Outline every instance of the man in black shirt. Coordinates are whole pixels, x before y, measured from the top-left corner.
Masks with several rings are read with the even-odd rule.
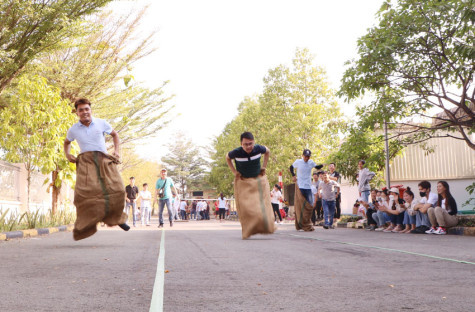
[[[125,211],[128,215],[129,209],[129,207],[132,207],[133,219],[133,225],[135,228],[136,224],[136,199],[139,192],[138,188],[135,185],[135,179],[134,177],[130,177],[130,184],[126,186],[125,191],[126,189],[126,204]]]
[[[226,156],[226,160],[229,167],[235,176],[239,174],[245,178],[256,177],[261,173],[261,170],[265,171],[270,153],[269,149],[264,146],[255,144],[253,135],[249,132],[244,132],[241,136],[241,146],[229,152]],[[260,161],[262,153],[264,155],[264,159],[262,167]],[[236,166],[235,168],[232,162],[233,158],[235,162]]]

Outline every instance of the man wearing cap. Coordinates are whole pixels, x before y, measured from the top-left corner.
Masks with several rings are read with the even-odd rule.
[[[324,166],[322,165],[317,165],[314,161],[310,159],[311,155],[311,151],[308,149],[304,149],[302,154],[302,158],[295,161],[290,167],[290,172],[292,175],[294,182],[297,182],[298,187],[306,200],[311,204],[313,204],[312,198],[311,185],[311,176],[313,168],[320,169]],[[294,172],[294,168],[298,169],[297,170],[297,177]]]
[[[158,197],[159,209],[159,228],[163,227],[164,222],[163,219],[163,213],[164,207],[166,204],[169,217],[170,227],[174,226],[173,225],[173,211],[171,205],[171,200],[170,200],[172,196],[178,196],[178,193],[175,187],[171,178],[167,177],[167,169],[162,169],[160,174],[160,178],[156,181],[156,189],[155,196]]]

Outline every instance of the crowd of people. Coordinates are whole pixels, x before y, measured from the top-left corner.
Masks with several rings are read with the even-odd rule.
[[[367,230],[393,233],[434,234],[443,235],[447,233],[447,229],[457,225],[457,205],[455,200],[450,191],[449,184],[445,181],[438,181],[436,189],[438,193],[432,192],[430,181],[421,181],[418,185],[420,199],[416,199],[414,193],[410,187],[393,187],[389,189],[385,188],[381,190],[371,189],[371,200],[365,201],[362,197],[358,201],[363,208],[362,213],[367,220],[368,225]]]

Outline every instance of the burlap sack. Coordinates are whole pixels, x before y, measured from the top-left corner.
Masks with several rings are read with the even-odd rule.
[[[117,167],[118,161],[113,156],[105,154],[101,152],[86,152],[78,155],[76,166],[76,184],[74,192],[74,205],[76,206],[77,216],[73,232],[74,239],[78,240],[86,238],[94,234],[97,230],[97,222],[103,222],[110,226],[126,223],[127,215],[123,212],[125,199],[125,189]]]
[[[294,201],[295,215],[295,225],[297,230],[312,231],[314,230],[314,228],[311,221],[311,217],[313,209],[312,205],[305,199],[298,187],[297,183],[295,183],[295,197]]]
[[[270,197],[270,188],[266,175],[260,175],[255,178],[244,178],[240,176],[234,180],[234,189],[235,201],[239,219],[242,227],[242,238],[245,239],[254,234],[271,234],[275,231],[274,218]]]

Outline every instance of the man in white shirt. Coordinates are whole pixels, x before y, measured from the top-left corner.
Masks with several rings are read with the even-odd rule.
[[[139,192],[139,194],[137,200],[140,199],[141,221],[142,226],[146,223],[146,226],[150,226],[150,222],[151,202],[152,196],[150,191],[148,191],[148,184],[144,182],[143,186],[143,190]]]
[[[304,149],[301,159],[297,159],[290,167],[290,171],[292,175],[294,182],[297,182],[298,187],[306,200],[312,205],[313,201],[312,199],[311,184],[311,176],[313,168],[320,169],[324,166],[322,165],[317,165],[314,161],[310,159],[311,155],[311,151],[308,149]],[[297,177],[294,172],[294,168],[298,169],[297,170]]]
[[[418,204],[414,205],[414,211],[416,211],[416,229],[412,230],[411,233],[422,234],[429,230],[431,226],[428,214],[428,209],[435,206],[437,204],[438,196],[437,194],[431,192],[431,185],[429,181],[421,181],[418,185],[419,190],[421,199]]]
[[[180,208],[181,220],[186,220],[186,214],[187,204],[185,200],[183,200],[185,199],[181,200],[180,204]]]

